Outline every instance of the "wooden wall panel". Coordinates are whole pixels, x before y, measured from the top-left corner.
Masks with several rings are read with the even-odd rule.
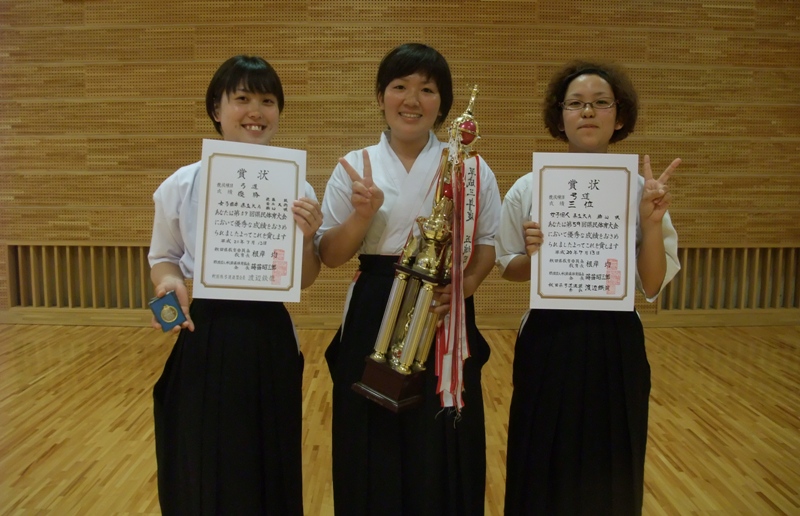
[[[4,208],[15,209],[33,206],[42,207],[57,206],[71,208],[79,207],[92,208],[111,206],[128,209],[143,208],[149,211],[152,207],[151,195],[163,180],[163,174],[129,174],[111,175],[85,174],[81,175],[54,172],[50,173],[18,174],[0,174],[0,191],[7,191],[10,182],[18,192],[4,203]],[[64,189],[64,184],[70,184],[70,189]]]
[[[5,87],[0,93],[0,99],[78,98],[83,97],[139,98],[158,97],[198,99],[197,92],[204,92],[211,75],[219,64],[217,60],[198,60],[190,62],[164,63],[143,62],[52,65],[48,63],[22,65],[0,68],[0,79]],[[629,72],[644,102],[710,103],[739,104],[746,102],[778,104],[800,97],[800,72],[792,69],[728,69],[686,68],[677,75],[673,69],[655,69],[646,63],[629,65]],[[345,93],[350,97],[372,97],[374,86],[375,61],[340,61],[334,67],[327,61],[304,61],[300,62],[282,61],[276,63],[290,104],[297,96],[336,97]],[[455,88],[465,88],[473,82],[482,86],[481,97],[526,97],[538,103],[543,95],[548,79],[560,64],[537,64],[530,62],[505,62],[501,69],[496,62],[466,61],[453,70]],[[692,90],[691,98],[686,98],[686,92]],[[122,83],[117,79],[124,76],[126,80]]]
[[[4,271],[0,276],[0,312],[7,311],[10,307],[10,301],[12,294],[10,291],[10,280],[8,271],[12,270],[15,268],[9,265],[8,246],[0,246],[0,271]]]
[[[31,137],[12,136],[5,133],[0,139],[0,170],[2,175],[25,171],[62,172],[84,173],[87,169],[87,165],[89,152],[87,148],[88,142],[87,138],[70,136],[42,137],[38,135]],[[8,196],[9,192],[4,191],[1,195]],[[3,197],[4,202],[11,197]]]
[[[17,2],[5,1],[0,3],[0,17],[4,25],[18,27],[76,26],[82,25],[85,21],[85,6],[83,2],[61,2],[49,0],[30,0]]]
[[[607,56],[628,63],[662,66],[693,65],[768,67],[796,67],[800,59],[795,51],[800,38],[797,34],[765,33],[720,33],[654,30],[652,35],[635,26],[586,27],[518,26],[508,24],[486,28],[478,24],[362,25],[344,26],[325,24],[264,24],[205,25],[161,27],[91,27],[68,30],[51,27],[30,29],[8,28],[5,40],[14,42],[13,46],[7,44],[9,60],[14,63],[133,61],[207,59],[220,62],[236,52],[254,52],[278,59],[345,60],[356,59],[375,60],[399,42],[420,40],[456,55],[450,59],[501,62],[542,61],[556,63],[583,56]]]
[[[305,2],[286,0],[270,2],[269,7],[253,2],[231,2],[221,9],[208,0],[163,3],[158,0],[141,0],[134,2],[119,0],[97,2],[87,10],[86,2],[76,1],[30,0],[0,3],[0,12],[6,22],[15,26],[39,27],[86,23],[103,24],[184,24],[188,17],[196,24],[230,24],[250,20],[267,23],[277,20],[284,21],[344,24],[358,21],[378,24],[395,23],[427,23],[435,16],[436,6],[425,0],[387,1],[378,3],[356,2],[349,0],[309,0]],[[720,0],[705,2],[687,2],[680,0],[656,2],[616,2],[598,3],[591,0],[565,1],[560,0],[494,1],[465,0],[458,2],[437,2],[440,7],[438,19],[445,23],[454,23],[469,19],[489,24],[515,24],[585,25],[588,18],[595,25],[615,25],[625,19],[645,29],[700,27],[716,30],[773,30],[777,28],[798,28],[800,11],[795,0]]]
[[[6,135],[56,135],[65,132],[84,135],[137,135],[157,132],[170,134],[207,131],[208,119],[204,102],[184,100],[167,100],[117,101],[104,99],[80,101],[0,101],[0,122],[5,128],[0,133]],[[703,138],[747,138],[754,134],[777,139],[783,138],[800,139],[800,122],[791,109],[774,105],[755,105],[751,106],[696,104],[678,105],[643,102],[640,108],[641,123],[637,122],[635,131],[638,136],[668,138],[676,140],[693,140]],[[302,98],[292,101],[292,116],[282,117],[281,126],[283,133],[324,135],[333,132],[353,134],[373,133],[382,126],[374,99]],[[476,104],[476,113],[487,148],[492,136],[533,135],[545,138],[548,134],[542,126],[541,116],[528,99],[491,98],[492,89],[483,88],[487,95]],[[456,98],[454,110],[466,107],[466,94]],[[536,98],[536,106],[542,101]]]
[[[3,228],[3,240],[12,242],[39,243],[81,242],[102,245],[129,245],[133,243],[149,245],[153,221],[152,206],[148,209],[133,210],[129,208],[106,206],[99,209],[56,207],[37,207],[11,208],[3,206],[0,210],[0,224]]]
[[[164,177],[182,165],[198,160],[203,139],[216,137],[212,130],[192,136],[182,135],[163,135],[131,138],[127,136],[79,137],[51,135],[20,138],[0,138],[0,159],[7,172],[58,172],[108,174],[128,174],[140,172],[160,173]],[[796,158],[800,153],[800,142],[786,141],[782,142],[739,140],[721,143],[717,140],[678,141],[643,138],[635,134],[615,145],[615,151],[622,153],[649,153],[655,166],[666,166],[676,155],[684,158],[678,175],[717,177],[723,190],[727,177],[748,176],[761,179],[798,176]],[[489,135],[481,142],[482,154],[498,176],[498,181],[510,187],[512,180],[531,169],[531,152],[564,151],[564,144],[549,137]],[[273,143],[282,146],[307,149],[308,165],[310,175],[329,175],[338,157],[352,149],[375,142],[382,125],[375,120],[373,133],[355,134],[290,135],[279,132]]]
[[[587,19],[598,25],[617,25],[620,20],[627,20],[634,26],[646,30],[655,30],[667,28],[680,28],[690,26],[698,26],[716,30],[745,30],[753,28],[755,21],[754,2],[750,0],[711,1],[702,3],[673,0],[658,2],[621,2],[599,3],[588,0],[564,3],[557,0],[542,0],[539,4],[539,21],[543,23],[560,24],[580,26],[587,23]]]
[[[452,116],[463,110],[471,83],[480,84],[476,113],[484,137],[478,148],[496,173],[502,194],[530,168],[532,151],[565,151],[565,145],[552,139],[541,122],[540,106],[548,78],[565,61],[579,57],[614,59],[626,65],[643,102],[635,133],[611,149],[621,153],[650,154],[657,171],[679,155],[684,161],[671,182],[674,199],[671,211],[682,245],[694,248],[759,247],[796,247],[800,245],[800,119],[800,3],[792,0],[669,0],[665,1],[523,0],[416,0],[373,2],[346,0],[278,0],[274,2],[122,0],[9,0],[0,2],[0,242],[147,246],[152,222],[152,190],[174,170],[199,158],[202,139],[216,137],[205,111],[203,99],[208,80],[221,61],[236,53],[262,54],[278,69],[288,100],[274,144],[308,150],[308,177],[320,197],[337,158],[350,150],[374,143],[383,125],[373,94],[376,65],[387,50],[404,41],[424,41],[438,48],[450,61],[456,93]],[[292,313],[336,313],[353,268],[352,262],[343,268],[325,272]],[[482,289],[478,313],[496,316],[523,308],[527,286],[504,283],[494,271]],[[0,311],[8,308],[8,256],[0,256]],[[786,268],[787,284],[796,284],[797,264]],[[643,313],[655,313],[654,307],[639,303]]]
[[[797,226],[800,214],[796,208],[789,210],[768,212],[751,209],[744,211],[725,211],[713,209],[691,210],[678,210],[671,214],[679,236],[679,246],[687,245],[694,246],[698,242],[702,242],[703,247],[733,247],[754,246],[763,247],[796,246],[800,233]]]

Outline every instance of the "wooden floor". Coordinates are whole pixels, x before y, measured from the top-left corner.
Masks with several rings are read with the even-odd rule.
[[[72,515],[158,514],[153,437],[151,391],[174,340],[149,329],[54,326],[0,326],[0,514]],[[646,330],[653,382],[646,470],[645,515],[725,514],[800,514],[800,326],[778,327],[651,329]],[[330,473],[330,379],[323,361],[323,350],[333,332],[325,330],[299,331],[306,362],[304,381],[304,490],[307,515],[332,515]],[[494,353],[483,373],[487,420],[487,515],[502,515],[505,469],[505,450],[514,331],[485,331]]]

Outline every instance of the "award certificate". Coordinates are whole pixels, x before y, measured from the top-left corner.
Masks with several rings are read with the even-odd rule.
[[[544,243],[531,260],[531,308],[626,311],[633,310],[635,293],[635,244],[638,207],[638,155],[566,153],[533,153],[533,192],[531,220],[540,222]]]
[[[296,302],[300,301],[303,235],[293,219],[292,202],[305,193],[306,151],[216,140],[203,140],[202,166],[197,178],[199,190],[193,297],[238,300]]]

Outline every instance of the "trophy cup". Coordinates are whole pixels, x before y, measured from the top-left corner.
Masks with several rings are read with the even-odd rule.
[[[430,216],[416,218],[419,237],[412,232],[395,267],[395,275],[373,353],[365,358],[365,368],[361,381],[351,386],[355,391],[396,413],[415,407],[422,402],[425,364],[433,342],[439,316],[431,311],[435,286],[449,284],[453,262],[454,181],[462,182],[461,165],[467,157],[475,156],[470,146],[479,138],[478,127],[472,113],[478,89],[475,85],[466,111],[452,122],[448,131],[450,146],[443,150],[437,173],[437,184]]]

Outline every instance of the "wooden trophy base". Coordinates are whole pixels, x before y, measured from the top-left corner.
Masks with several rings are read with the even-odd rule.
[[[387,363],[377,362],[368,356],[365,360],[366,365],[361,381],[353,384],[352,389],[363,396],[396,413],[402,412],[420,405],[423,400],[423,389],[424,383],[423,372],[416,372],[406,375],[396,371]]]

